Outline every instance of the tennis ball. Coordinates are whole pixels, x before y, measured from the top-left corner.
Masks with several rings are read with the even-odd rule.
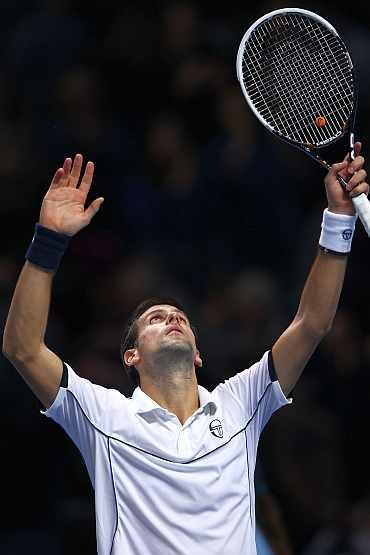
[[[315,122],[316,126],[320,128],[325,126],[327,122],[326,118],[322,116],[319,116],[315,118]]]

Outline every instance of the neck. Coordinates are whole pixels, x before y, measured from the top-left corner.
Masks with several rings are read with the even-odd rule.
[[[176,371],[167,371],[162,367],[160,373],[144,372],[140,372],[141,389],[159,405],[176,415],[182,425],[199,407],[199,401],[198,386],[194,367],[185,369],[177,367]]]

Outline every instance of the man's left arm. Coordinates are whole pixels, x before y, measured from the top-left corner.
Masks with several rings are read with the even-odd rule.
[[[272,356],[277,376],[282,389],[286,395],[293,389],[305,366],[319,343],[330,330],[336,313],[344,279],[347,262],[346,252],[349,233],[346,227],[352,223],[355,212],[351,198],[362,193],[369,194],[369,185],[365,182],[366,173],[363,168],[364,158],[359,155],[361,148],[361,143],[355,143],[355,158],[352,162],[348,156],[343,162],[333,165],[325,179],[325,184],[328,203],[328,212],[325,216],[320,242],[324,247],[333,245],[339,247],[332,249],[319,250],[304,287],[297,312],[291,324],[279,338],[272,348]],[[348,191],[344,191],[336,178],[339,173],[348,183]],[[339,253],[333,255],[332,251]]]

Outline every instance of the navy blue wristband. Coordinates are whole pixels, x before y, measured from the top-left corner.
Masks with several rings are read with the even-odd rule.
[[[25,259],[30,262],[45,269],[56,271],[58,268],[61,260],[71,238],[70,236],[47,228],[37,223],[35,226],[35,233],[31,243],[26,253]]]

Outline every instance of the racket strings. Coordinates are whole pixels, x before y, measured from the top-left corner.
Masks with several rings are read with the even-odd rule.
[[[296,47],[300,47],[300,51],[308,54],[312,54],[316,52],[320,53],[322,47],[318,44],[318,40],[314,41],[313,42],[312,37],[302,34],[302,28],[300,25],[299,32],[292,32],[290,38],[289,36],[289,41],[285,40],[284,41],[280,40],[273,44],[271,41],[271,37],[269,37],[268,43],[270,47],[270,53],[267,48],[262,56],[267,57],[272,55],[271,50],[274,49],[278,51],[279,47],[286,47],[286,52],[283,54],[289,54],[289,52],[292,57],[291,46],[290,48],[291,43],[295,43]],[[326,43],[332,54],[335,58],[338,53],[343,50],[339,47],[335,50],[332,45],[329,44],[326,39]],[[329,35],[330,38],[334,39],[334,45],[338,46],[338,43],[332,35]],[[259,45],[261,49],[264,49],[264,45],[260,41]],[[306,67],[305,60],[297,60],[303,62],[302,66]],[[300,69],[296,59],[294,59],[297,65],[297,69]],[[283,34],[286,38],[288,33],[286,31]],[[309,42],[312,46],[312,49],[308,48]],[[266,23],[272,25],[271,20]],[[322,38],[328,38],[326,36],[322,34]],[[298,25],[303,22],[298,20]],[[297,52],[293,52],[293,56],[298,53]],[[270,29],[275,31],[274,26]],[[289,56],[286,56],[286,59],[289,59]],[[343,75],[344,79],[347,76]],[[295,41],[294,39],[300,39]]]
[[[344,122],[339,121],[337,115],[336,111],[330,111],[330,103],[327,99],[327,95],[323,95],[321,99],[325,113],[327,122],[326,126],[321,129],[321,134],[319,128],[315,125],[311,124],[311,131],[316,141],[320,141],[323,134],[325,139],[330,138],[330,135],[335,135],[338,131],[341,132]],[[322,72],[319,73],[314,73],[311,80],[306,82],[308,92],[309,102],[304,103],[306,99],[300,94],[301,106],[301,113],[304,117],[300,119],[303,121],[309,114],[305,108],[305,104],[311,110],[315,108],[316,99],[322,85],[329,87],[333,85],[336,82],[329,82],[327,77],[328,71]],[[303,66],[310,61],[304,47],[299,44],[297,46],[301,61]],[[317,66],[321,69],[325,65],[325,61],[322,58],[322,49],[317,48],[315,53],[321,60],[322,64]],[[301,93],[301,89],[299,87],[295,88],[293,83],[292,88],[296,93]],[[337,86],[336,88],[340,95],[339,98],[342,96],[342,92]],[[333,118],[328,118],[329,112],[333,115]],[[335,107],[338,109],[338,105]]]
[[[245,46],[243,61],[243,80],[251,100],[266,122],[277,131],[291,139],[303,143],[317,145],[325,143],[342,134],[352,110],[354,91],[351,62],[340,41],[325,27],[306,17],[292,15],[272,18],[256,28]],[[324,116],[327,124],[319,129],[315,123],[316,116]]]
[[[323,81],[323,84],[329,86],[334,91],[338,93],[335,98],[338,111],[344,108],[344,120],[338,120],[337,115],[337,110],[332,111],[333,118],[342,129],[349,116],[348,109],[348,103],[343,102],[347,98],[352,98],[353,94],[349,94],[344,84],[348,84],[348,80],[352,81],[352,76],[351,69],[348,65],[348,58],[345,58],[345,67],[340,62],[340,54],[344,52],[341,48],[334,49],[330,43],[329,45],[328,37],[335,37],[328,33],[323,33],[322,28],[318,27],[318,31],[327,48],[325,48],[318,50],[318,55],[324,63],[320,67],[320,69],[324,68],[325,64],[331,69],[331,75],[339,70],[341,79],[328,79],[329,74],[325,71],[320,73],[320,77]],[[326,112],[326,115],[330,115],[330,111],[331,104],[327,102],[326,110],[329,107],[329,112]],[[300,23],[304,24],[305,20],[301,20]],[[323,98],[327,100],[327,96]],[[336,62],[333,64],[333,59]],[[344,69],[348,70],[345,73]],[[337,42],[332,40],[331,42]],[[310,26],[312,27],[311,21]]]
[[[305,104],[307,107],[307,102],[300,93],[300,89],[296,88],[296,84],[294,79],[289,83],[293,90],[288,93],[283,87],[276,86],[272,83],[263,82],[263,87],[259,87],[254,79],[256,90],[250,92],[252,100],[253,100],[257,109],[263,112],[263,104],[265,109],[269,114],[272,121],[288,135],[298,133],[300,142],[307,142],[307,140],[301,132],[302,122],[305,122],[310,113],[305,108]],[[294,110],[284,111],[284,107],[288,102],[291,107],[291,99],[292,91],[295,91],[294,99],[296,108],[298,106],[299,110]],[[320,140],[314,130],[315,139]],[[291,70],[288,67],[288,72]]]
[[[297,129],[297,125],[293,126],[289,124],[293,116],[293,124],[299,122],[298,118],[304,111],[305,104],[301,92],[302,87],[300,74],[296,72],[292,73],[293,65],[297,57],[298,49],[291,55],[292,51],[286,40],[284,42],[280,41],[274,51],[275,57],[278,58],[277,62],[270,56],[271,63],[274,68],[275,73],[278,73],[279,80],[273,88],[274,93],[277,97],[275,103],[278,109],[281,101],[286,102],[290,100],[287,93],[291,96],[293,94],[295,103],[299,110],[289,111],[291,115],[289,119],[286,118],[283,110],[279,121],[283,123],[282,116],[285,120],[285,124],[291,132]],[[269,21],[270,31],[276,31],[273,21]],[[302,35],[297,33],[293,33],[296,38],[302,39]],[[288,79],[288,87],[285,85]],[[300,141],[304,138],[300,135]],[[290,75],[294,75],[291,80]],[[285,31],[284,36],[288,34]],[[286,55],[290,53],[290,57]],[[297,47],[299,43],[297,40]]]
[[[294,99],[296,103],[298,103],[300,108],[301,108],[300,113],[304,112],[304,106],[303,101],[307,100],[301,97],[303,96],[299,94],[300,92],[300,87],[295,87],[300,83],[296,83],[294,78],[293,76],[293,81],[290,82],[290,92],[296,92],[295,97]],[[303,44],[303,48],[298,42],[297,46],[297,50],[296,53],[300,53],[303,54],[303,59],[300,60],[302,66],[302,63],[305,64],[304,54],[305,54],[304,48],[306,45],[306,43]],[[287,66],[285,61],[287,58],[289,62],[289,57],[284,57],[280,56],[280,63],[283,62],[283,66]],[[288,73],[290,76],[292,67],[286,67],[283,69],[287,70]],[[279,92],[279,87],[277,87],[277,93],[285,92],[287,91],[282,91],[281,86]],[[318,49],[316,45],[314,45],[316,51],[320,53],[320,49],[319,47]],[[315,138],[318,139],[317,133],[314,132]],[[312,94],[316,94],[316,90],[312,90]],[[278,41],[280,42],[280,48],[282,45],[282,41]],[[292,60],[296,62],[297,62],[296,57],[295,55],[295,60]],[[276,52],[279,52],[279,49],[276,49]],[[286,70],[283,75],[283,76],[286,75]],[[282,75],[280,75],[280,81],[281,83],[281,79]],[[298,36],[297,32],[294,36]],[[301,141],[302,139],[302,134],[300,137]],[[328,111],[326,105],[326,112]],[[318,84],[320,84],[318,80],[317,79]],[[275,70],[276,68],[276,63],[275,65]],[[280,95],[280,100],[281,98],[281,93]],[[322,79],[322,76],[319,77]],[[307,102],[304,103],[307,105]],[[285,97],[287,96],[285,93]],[[303,102],[299,102],[300,100]],[[300,42],[302,42],[301,39]],[[312,39],[311,42],[312,44]],[[326,130],[328,129],[327,127]]]
[[[269,60],[269,62],[263,66],[259,63],[261,70],[258,82],[254,78],[254,83],[259,93],[262,93],[262,101],[268,109],[272,119],[278,118],[280,126],[285,126],[289,128],[289,131],[294,132],[290,124],[290,119],[285,118],[283,113],[280,109],[280,104],[288,99],[286,92],[282,86],[275,86],[277,66],[271,56],[267,55],[263,57]],[[255,39],[259,47],[263,53],[263,44],[261,41],[265,38],[256,33]],[[295,111],[292,115],[293,119],[297,122],[297,115]],[[281,44],[285,45],[285,41],[278,41],[278,44]],[[268,35],[268,42],[271,47],[271,39]],[[251,92],[253,97],[253,89]],[[279,82],[282,82],[282,77]],[[257,104],[259,104],[257,98]],[[270,30],[275,31],[275,29]]]
[[[295,92],[295,99],[294,97],[295,102],[299,105],[301,114],[303,111],[304,113],[304,106],[308,104],[307,103],[306,99],[304,99],[300,93],[300,87],[294,86],[297,84],[293,81],[291,84],[290,92]],[[286,91],[285,91],[281,88],[277,87],[277,91],[275,91],[275,93],[277,92],[279,97],[280,102],[282,99],[282,95],[285,96],[285,101],[287,96]],[[313,132],[316,140],[319,140],[319,138],[315,128],[313,128]],[[289,75],[290,73],[292,68],[289,67],[284,69],[288,70],[287,71]],[[302,51],[302,47],[301,47],[296,50],[303,52]],[[302,142],[303,138],[302,135],[300,135],[300,139]],[[316,94],[316,90],[313,90],[313,93]],[[290,127],[289,125],[290,131],[292,131],[291,125]],[[280,82],[282,80],[280,75]],[[278,100],[277,105],[280,104]],[[328,112],[327,108],[325,112]],[[280,120],[280,124],[281,122],[281,118],[279,118]],[[297,118],[295,118],[295,119],[297,123]],[[306,102],[303,104],[304,100]],[[311,120],[312,122],[312,118],[310,118]],[[284,76],[286,73],[285,71]],[[284,61],[285,63],[285,58]],[[326,130],[328,129],[327,127]]]

